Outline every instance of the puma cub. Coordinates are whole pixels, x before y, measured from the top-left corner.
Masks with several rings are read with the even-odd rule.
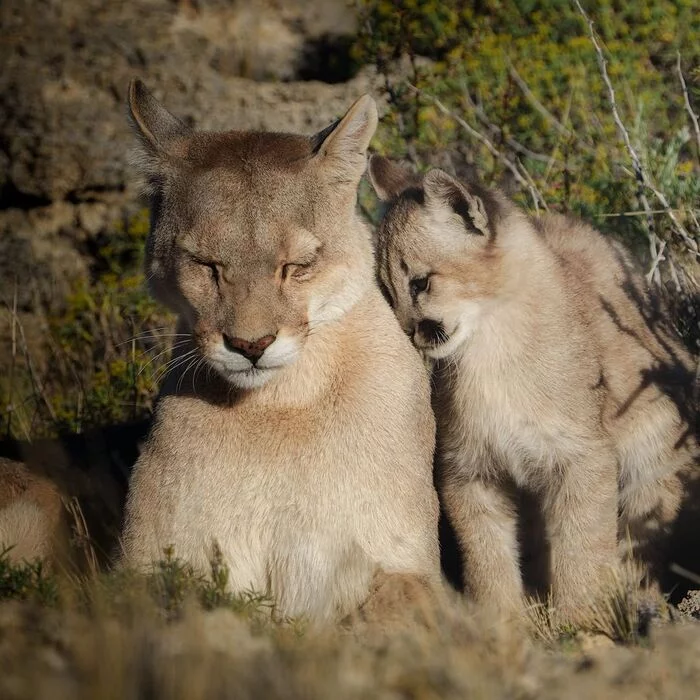
[[[138,163],[151,191],[152,225],[147,244],[147,275],[153,295],[179,315],[180,342],[175,344],[174,365],[157,401],[154,426],[134,470],[127,502],[123,544],[123,563],[139,567],[149,566],[167,546],[200,569],[207,569],[216,544],[224,556],[232,589],[269,592],[283,615],[304,615],[317,620],[331,620],[365,602],[376,574],[440,580],[437,534],[438,502],[432,479],[434,428],[428,378],[419,356],[401,330],[376,285],[370,232],[356,213],[356,189],[366,167],[366,150],[377,124],[376,105],[368,95],[357,100],[341,120],[312,137],[278,133],[196,133],[165,110],[138,81],[129,90],[130,113],[141,145]]]
[[[681,496],[678,473],[690,467],[698,452],[689,411],[694,372],[692,362],[649,297],[622,248],[582,223],[555,214],[531,219],[500,193],[459,182],[441,170],[431,170],[421,179],[385,158],[372,157],[368,171],[379,197],[390,202],[378,235],[378,275],[405,333],[435,363],[433,403],[437,416],[439,489],[462,552],[466,588],[473,598],[509,615],[520,609],[524,590],[519,557],[527,542],[519,541],[515,493],[521,491],[538,501],[545,529],[539,551],[550,554],[541,569],[559,614],[571,620],[596,595],[617,559],[618,512],[620,541],[633,542],[656,576],[663,567],[662,546],[677,512]]]

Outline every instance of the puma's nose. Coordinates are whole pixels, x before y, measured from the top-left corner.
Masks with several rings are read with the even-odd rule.
[[[233,338],[223,335],[223,342],[227,350],[241,354],[253,364],[262,356],[266,348],[274,342],[276,337],[272,335],[265,336],[254,341],[250,341],[240,338]]]

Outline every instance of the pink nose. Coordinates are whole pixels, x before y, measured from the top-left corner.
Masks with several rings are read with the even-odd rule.
[[[223,339],[225,347],[230,351],[239,353],[245,357],[253,363],[260,359],[266,348],[274,342],[276,337],[272,335],[265,336],[254,341],[250,341],[240,338],[230,338],[224,334]]]

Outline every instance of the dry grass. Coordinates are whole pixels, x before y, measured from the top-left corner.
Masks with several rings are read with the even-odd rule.
[[[578,629],[555,629],[544,610],[536,626],[496,623],[479,615],[456,594],[417,601],[390,623],[373,620],[315,629],[296,619],[273,623],[268,600],[250,595],[238,597],[226,593],[226,575],[214,561],[210,579],[197,577],[169,553],[154,576],[148,579],[124,573],[58,583],[58,602],[41,603],[27,594],[0,604],[0,698],[18,698],[187,698],[368,698],[574,698],[607,697],[632,698],[696,698],[700,680],[700,625],[690,621],[656,623],[639,637],[637,598],[627,588],[613,587],[609,597],[591,612],[590,624]],[[0,569],[0,590],[7,594],[7,579],[19,567]]]

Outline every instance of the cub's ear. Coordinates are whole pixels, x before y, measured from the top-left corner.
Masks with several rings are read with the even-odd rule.
[[[376,129],[378,120],[376,104],[372,97],[366,93],[356,101],[341,120],[320,132],[314,138],[316,158],[322,168],[327,169],[330,179],[337,182],[358,183],[366,168],[366,152],[371,139]]]
[[[421,185],[419,177],[409,169],[383,156],[373,155],[369,158],[368,171],[369,178],[378,197],[383,201],[390,201],[397,198],[404,190]]]
[[[185,157],[187,144],[193,132],[189,127],[169,112],[157,101],[140,80],[132,80],[129,85],[128,94],[128,105],[131,124],[139,139],[141,147],[137,160],[142,170],[151,171],[158,169],[158,165],[173,159]]]
[[[471,192],[457,180],[441,169],[433,169],[426,174],[423,181],[426,206],[432,210],[439,218],[452,213],[459,215],[463,219],[467,232],[479,235],[490,236],[491,232],[489,218],[485,204],[481,197]]]

